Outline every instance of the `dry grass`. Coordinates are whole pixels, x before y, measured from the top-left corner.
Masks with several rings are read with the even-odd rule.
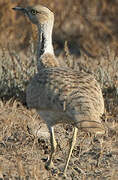
[[[30,179],[34,180],[47,179],[63,179],[58,173],[58,169],[62,169],[64,165],[64,158],[67,154],[69,146],[69,142],[71,139],[72,131],[72,127],[68,125],[58,125],[55,130],[56,134],[56,138],[58,143],[58,148],[54,160],[57,169],[49,171],[45,170],[45,162],[50,152],[49,134],[47,134],[47,128],[40,118],[36,116],[35,111],[30,111],[19,102],[14,100],[10,100],[6,103],[0,102],[0,174],[1,178],[14,180],[17,179]],[[94,138],[93,141],[93,146],[91,143],[91,137],[87,136],[83,133],[79,132],[76,145],[74,149],[73,153],[67,173],[67,179],[108,179],[117,180],[118,176],[118,122],[112,116],[107,118],[106,123],[110,128],[108,135],[104,137],[103,149],[103,155],[100,161],[99,167],[96,166],[99,157],[100,151],[100,144],[98,140]],[[78,167],[81,167],[86,173],[86,175],[81,174]]]
[[[31,78],[36,71],[36,61],[35,54],[33,46],[30,46],[26,54],[21,53],[21,56],[19,52],[19,56],[15,51],[10,49],[10,48],[6,50],[7,49],[1,49],[0,52],[0,63],[1,61],[0,68],[0,98],[4,99],[3,100],[7,99],[7,100],[13,97],[20,99],[22,100],[20,101],[25,101],[25,96],[24,91],[30,78]]]
[[[45,171],[45,174],[43,174],[44,170],[45,170],[42,162],[41,161],[41,157],[43,157],[43,150],[41,154],[41,151],[40,151],[42,147],[37,147],[39,146],[38,144],[34,145],[34,136],[31,136],[28,132],[27,128],[28,122],[30,118],[32,119],[31,124],[35,118],[35,114],[33,112],[29,111],[18,102],[11,100],[4,104],[1,100],[0,113],[0,157],[1,173],[3,177],[4,175],[4,179],[23,179],[27,177],[31,179],[45,179],[45,177],[50,173]],[[39,119],[39,124],[39,128],[41,123]],[[35,172],[37,168],[38,170],[39,171]],[[37,150],[36,152],[36,148],[38,148],[38,152]]]

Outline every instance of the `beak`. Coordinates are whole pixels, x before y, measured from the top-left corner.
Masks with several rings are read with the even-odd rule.
[[[26,8],[18,7],[14,7],[16,8],[11,8],[16,11],[18,11],[16,10],[23,12],[24,14],[27,13],[27,9]]]

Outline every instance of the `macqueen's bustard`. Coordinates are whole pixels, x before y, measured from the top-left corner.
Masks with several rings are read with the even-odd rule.
[[[56,142],[54,134],[54,125],[61,123],[65,123],[72,124],[74,128],[73,132],[72,141],[66,162],[64,169],[64,174],[66,174],[67,167],[71,156],[72,151],[76,141],[76,137],[78,129],[88,132],[91,132],[97,134],[104,134],[105,130],[103,125],[101,121],[101,117],[104,112],[104,102],[102,94],[101,89],[97,81],[95,80],[94,76],[85,72],[78,72],[69,68],[65,67],[61,67],[55,57],[52,44],[52,32],[54,21],[54,14],[47,8],[40,5],[38,5],[31,7],[16,7],[12,9],[17,10],[25,14],[29,18],[31,22],[37,26],[38,30],[38,47],[37,51],[38,67],[38,72],[32,79],[27,88],[26,94],[26,98],[27,104],[29,108],[35,108],[39,114],[41,118],[45,121],[49,129],[50,134],[51,150],[51,154],[48,162],[46,167],[51,167],[53,164],[52,160],[54,153],[56,149]]]

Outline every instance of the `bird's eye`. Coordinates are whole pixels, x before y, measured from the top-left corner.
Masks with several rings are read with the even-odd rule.
[[[37,13],[37,11],[33,9],[32,8],[31,13],[34,15],[38,14]]]

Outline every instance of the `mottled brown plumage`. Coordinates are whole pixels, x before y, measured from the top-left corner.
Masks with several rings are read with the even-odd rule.
[[[101,121],[101,117],[104,112],[104,102],[102,94],[101,89],[98,83],[95,79],[94,76],[85,72],[78,72],[69,68],[65,67],[60,67],[59,63],[55,57],[53,50],[52,41],[52,33],[54,17],[52,12],[48,9],[42,6],[38,5],[39,6],[25,8],[17,7],[13,9],[19,10],[26,14],[32,22],[37,25],[39,33],[39,39],[37,56],[38,62],[38,72],[33,78],[27,88],[26,94],[27,96],[27,103],[29,108],[35,108],[40,115],[45,121],[49,129],[50,133],[51,149],[52,147],[51,155],[48,163],[48,167],[52,165],[52,157],[56,148],[56,142],[54,136],[53,126],[59,123],[68,123],[74,125],[74,130],[72,140],[72,142],[68,156],[64,170],[64,173],[66,173],[67,166],[76,140],[77,128],[88,132],[92,132],[96,134],[104,134],[105,132],[104,126],[103,126]],[[32,15],[32,10],[34,12]]]
[[[49,53],[47,53],[43,54],[40,58],[40,62],[38,66],[38,68],[39,72],[42,68],[57,67],[60,66],[59,62],[57,60],[54,55],[53,55]]]
[[[27,89],[27,102],[29,107],[32,108],[36,108],[40,115],[40,111],[48,112],[50,117],[50,111],[55,112],[55,116],[49,120],[44,119],[48,125],[53,126],[58,123],[62,122],[63,123],[70,123],[76,126],[81,128],[86,127],[84,128],[85,130],[94,131],[97,133],[96,127],[94,130],[94,128],[89,130],[87,127],[91,128],[95,126],[100,129],[98,131],[102,132],[104,128],[102,128],[101,120],[100,118],[104,112],[104,105],[103,98],[100,87],[92,75],[83,72],[79,73],[68,68],[57,67],[51,68],[53,67],[49,68],[45,68],[40,70],[38,74],[36,74],[30,83]],[[57,113],[60,113],[59,117],[57,117]]]

